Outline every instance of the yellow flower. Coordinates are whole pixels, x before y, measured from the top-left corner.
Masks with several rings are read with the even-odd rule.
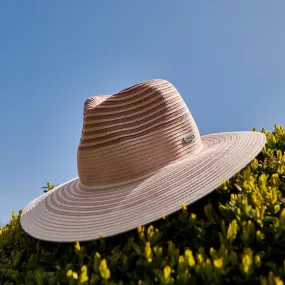
[[[280,205],[279,204],[275,204],[274,207],[274,212],[275,214],[279,212],[280,210]]]
[[[110,277],[111,276],[110,271],[107,266],[107,264],[106,259],[103,259],[100,264],[99,269],[99,271],[101,276],[104,280],[108,280]]]
[[[273,173],[275,174],[272,174],[271,179],[271,183],[274,185],[272,186],[277,186],[278,185],[280,181],[279,178],[279,174],[277,173]]]
[[[258,161],[256,158],[251,162],[251,166],[254,171],[258,166]]]
[[[100,269],[103,270],[107,269],[107,264],[106,259],[103,259],[100,264]]]
[[[210,254],[212,258],[215,258],[217,254],[216,251],[212,246],[209,251]]]
[[[140,225],[139,227],[138,225],[138,231],[139,233],[144,232],[145,228],[145,227]]]
[[[154,231],[154,229],[153,225],[150,225],[148,228],[148,234],[149,234]]]
[[[243,271],[248,274],[251,269],[253,261],[252,259],[253,255],[253,251],[249,248],[246,248],[244,251],[244,253],[242,257],[242,261]]]
[[[101,239],[103,238],[103,234],[101,232],[99,235],[100,240]]]
[[[185,261],[184,256],[180,255],[178,260],[179,264],[183,264]]]
[[[142,285],[142,280],[139,280],[138,283],[138,285]]]
[[[284,282],[279,278],[281,277],[277,276],[275,278],[274,276],[275,285],[284,285]]]
[[[197,216],[195,215],[197,214],[191,213],[191,218],[192,220],[196,220]]]
[[[145,249],[145,256],[148,261],[148,262],[152,262],[152,251],[151,249],[150,242],[146,242]]]
[[[276,152],[276,154],[278,161],[282,161],[283,159],[282,151],[278,149]]]
[[[140,238],[144,238],[144,233],[145,227],[143,226],[138,226],[137,231],[138,229],[138,233]]]
[[[66,274],[66,277],[72,277],[73,273],[74,272],[70,269],[69,269]]]
[[[185,251],[185,255],[186,259],[187,260],[190,267],[194,267],[196,263],[192,252],[192,251],[188,249]]]
[[[97,258],[101,258],[101,256],[97,251],[95,255]]]
[[[77,240],[74,247],[76,251],[80,251],[81,247],[80,248],[80,244]]]
[[[154,246],[153,250],[156,255],[159,256],[163,253],[163,248],[158,246]]]
[[[259,265],[261,262],[261,258],[259,254],[256,254],[254,259],[254,263],[257,265]]]
[[[162,215],[162,219],[166,219],[166,215]]]
[[[229,225],[227,232],[227,238],[230,242],[231,243],[233,242],[236,237],[238,229],[237,221],[235,220],[233,220]]]
[[[202,254],[198,253],[197,255],[197,259],[199,263],[202,263],[204,259]]]
[[[69,269],[66,274],[67,278],[69,278],[74,277],[72,278],[77,280],[78,278],[78,275],[75,271],[74,273],[71,269]]]
[[[152,238],[151,237],[155,234],[154,233],[158,232],[158,229],[155,229],[151,224],[148,228],[147,233],[148,233],[148,237]]]
[[[227,184],[228,184],[229,181],[227,180],[222,180],[221,184],[221,188],[224,190],[227,190],[228,188]]]
[[[207,265],[211,265],[211,263],[212,263],[210,258],[206,258],[206,263]]]
[[[221,269],[223,266],[223,258],[221,257],[216,259],[215,259],[213,263],[215,264],[213,265],[219,269]]]
[[[280,278],[279,276],[274,276],[274,285],[284,285],[284,283]]]
[[[236,212],[237,210],[237,215],[240,216],[241,214],[241,210],[242,209],[238,208],[237,208]],[[240,219],[239,217],[238,219]]]
[[[88,281],[89,277],[88,279],[87,270],[86,264],[85,266],[84,264],[81,268],[81,271],[79,279],[79,284],[83,284]]]
[[[168,280],[169,276],[170,278],[171,272],[171,267],[169,266],[165,266],[164,271],[163,269],[164,279],[167,280]]]
[[[182,203],[181,206],[182,210],[186,211],[187,209],[187,207],[185,203]]]
[[[271,191],[269,191],[266,193],[266,197],[273,206],[277,201],[278,199],[278,189],[276,188],[271,188]],[[270,189],[270,187],[267,188]]]

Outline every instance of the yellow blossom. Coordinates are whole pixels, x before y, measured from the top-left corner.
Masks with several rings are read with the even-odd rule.
[[[86,265],[84,265],[81,267],[81,271],[79,279],[79,284],[83,284],[88,281],[89,277],[88,279],[87,269]]]
[[[103,270],[107,269],[107,264],[106,259],[103,259],[100,264],[100,269]]]
[[[261,264],[261,258],[259,254],[256,254],[254,258],[254,263],[257,265]]]
[[[258,161],[256,158],[251,162],[251,166],[254,171],[258,166]]]
[[[145,227],[143,226],[138,226],[137,230],[138,229],[139,236],[142,238],[144,237],[144,233]]]
[[[151,237],[155,234],[153,233],[157,233],[159,231],[156,227],[156,230],[151,224],[148,228],[147,233],[148,233],[148,237],[152,238]]]
[[[74,273],[71,269],[69,269],[66,274],[67,278],[71,278],[71,277],[76,280],[78,279],[78,275],[75,271]]]
[[[197,259],[199,263],[202,263],[204,259],[202,254],[198,253],[197,255]]]
[[[271,179],[271,183],[274,185],[272,186],[277,186],[280,180],[279,179],[279,174],[277,173],[273,173],[275,174],[272,174]]]
[[[68,277],[72,277],[73,273],[73,272],[70,268],[66,273],[67,278]]]
[[[187,207],[185,203],[182,203],[181,206],[182,210],[186,211],[187,209]]]
[[[76,251],[80,251],[81,247],[80,248],[80,244],[77,240],[74,247]]]
[[[211,259],[209,258],[206,259],[206,264],[209,265],[211,265]]]
[[[237,210],[237,215],[240,216],[241,214],[241,210],[242,209],[238,208],[237,208],[236,212]]]
[[[138,231],[139,233],[144,232],[145,227],[140,225],[139,227],[138,225]]]
[[[192,252],[191,250],[187,249],[185,252],[185,257],[188,262],[188,263],[190,267],[194,267],[196,263]]]
[[[221,257],[216,259],[215,259],[213,263],[215,264],[213,265],[219,269],[221,269],[223,266],[223,258]]]
[[[111,276],[110,271],[107,266],[107,264],[106,259],[103,259],[100,264],[99,269],[99,271],[101,276],[104,280],[108,280],[110,277]]]
[[[212,246],[209,251],[211,255],[215,254],[216,251],[215,250]]]
[[[279,212],[280,210],[280,205],[279,204],[275,204],[274,207],[274,212],[275,214]]]
[[[151,237],[153,235],[154,231],[154,227],[151,225],[150,225],[147,230],[148,236]]]
[[[178,260],[179,264],[181,264],[185,262],[184,256],[180,255]]]
[[[192,220],[196,220],[197,216],[195,215],[197,214],[191,213],[191,218]]]
[[[154,246],[153,251],[157,256],[160,256],[163,252],[163,248],[158,246]]]
[[[228,188],[227,184],[228,184],[229,181],[227,180],[222,180],[221,184],[221,188],[224,190],[227,190]]]
[[[171,272],[171,267],[169,266],[165,266],[163,271],[164,279],[167,280],[168,280],[169,276],[170,278]]]
[[[270,189],[270,187],[267,188],[271,190],[266,192],[266,197],[270,203],[270,204],[274,205],[277,202],[278,198],[278,189],[276,188],[275,187]]]
[[[244,253],[242,257],[242,265],[243,271],[248,274],[251,269],[253,261],[252,259],[253,255],[253,251],[249,248],[246,248],[244,251]]]
[[[237,198],[238,198],[237,194],[231,194],[230,199],[232,204],[236,204]]]
[[[145,256],[148,261],[148,262],[152,262],[152,251],[151,249],[150,242],[146,242],[145,249]]]
[[[233,220],[229,225],[227,232],[227,238],[230,242],[234,242],[233,241],[236,237],[238,229],[237,221],[235,220]]]
[[[280,278],[279,276],[276,276],[274,277],[275,285],[284,285],[284,283]]]

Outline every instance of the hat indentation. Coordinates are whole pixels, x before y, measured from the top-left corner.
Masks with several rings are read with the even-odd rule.
[[[166,80],[154,80],[137,85],[133,88],[128,88],[123,91],[110,96],[93,108],[88,109],[84,117],[82,136],[78,150],[78,171],[81,184],[88,187],[113,184],[135,179],[164,167],[185,157],[200,152],[202,145],[199,132],[194,120],[182,98],[174,86]],[[195,139],[186,143],[180,139],[186,134],[193,134]]]

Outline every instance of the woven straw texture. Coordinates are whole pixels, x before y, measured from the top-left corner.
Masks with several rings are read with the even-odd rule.
[[[223,133],[201,136],[190,112],[176,88],[169,81],[156,79],[138,84],[112,95],[93,97],[85,101],[82,134],[77,154],[77,164],[79,177],[59,186],[30,202],[25,208],[21,216],[21,224],[24,230],[33,237],[43,240],[59,242],[87,241],[98,239],[101,233],[104,237],[118,234],[152,222],[180,209],[181,203],[191,204],[214,190],[225,180],[230,178],[244,167],[260,152],[266,141],[265,135],[257,132],[239,132]],[[185,141],[184,136],[189,134],[192,139]]]

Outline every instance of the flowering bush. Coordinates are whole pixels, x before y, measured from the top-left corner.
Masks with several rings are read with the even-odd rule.
[[[214,192],[201,200],[188,207],[184,204],[181,205],[181,211],[166,217],[151,225],[139,226],[136,230],[107,239],[103,237],[96,241],[71,244],[56,244],[37,240],[27,235],[21,228],[19,223],[20,211],[18,215],[13,212],[12,219],[9,224],[0,229],[0,284],[82,284],[102,284],[106,285],[135,284],[147,285],[158,284],[166,285],[177,284],[256,284],[282,285],[285,277],[285,131],[281,126],[276,126],[271,134],[264,129],[260,130],[267,135],[267,143],[262,152],[244,169],[222,185]]]

